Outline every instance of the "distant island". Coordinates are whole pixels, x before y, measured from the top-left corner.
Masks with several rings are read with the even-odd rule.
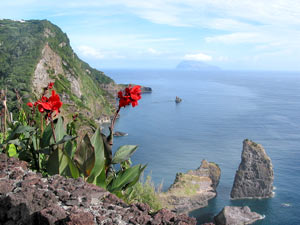
[[[210,65],[200,61],[188,60],[183,60],[185,61],[181,61],[177,66],[176,69],[181,70],[199,71],[218,71],[222,69],[216,66]]]

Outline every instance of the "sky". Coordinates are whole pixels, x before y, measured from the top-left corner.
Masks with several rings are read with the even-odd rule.
[[[57,25],[68,35],[72,47],[79,57],[94,67],[99,68],[120,69],[124,68],[171,69],[183,60],[194,60],[218,66],[225,70],[300,70],[300,0],[146,0],[83,0],[0,0],[0,19],[26,20],[31,19],[46,19]]]

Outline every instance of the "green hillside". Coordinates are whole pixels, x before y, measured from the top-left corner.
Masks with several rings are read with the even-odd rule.
[[[8,106],[11,111],[16,111],[16,100],[15,89],[17,89],[26,103],[29,100],[34,101],[39,98],[43,87],[50,81],[55,81],[55,89],[60,95],[63,101],[63,114],[67,115],[67,112],[80,112],[80,119],[85,119],[98,118],[104,115],[110,115],[115,108],[108,102],[113,102],[113,96],[104,90],[100,88],[108,84],[114,86],[114,81],[102,72],[92,68],[86,63],[79,59],[70,46],[70,42],[66,34],[62,32],[60,28],[45,20],[11,21],[13,20],[0,20],[0,89],[7,89],[8,101]]]

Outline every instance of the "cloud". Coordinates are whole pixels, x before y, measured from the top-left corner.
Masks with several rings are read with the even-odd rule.
[[[161,52],[153,48],[148,48],[147,51],[152,54],[155,55],[160,55],[161,53]]]
[[[173,41],[177,41],[180,39],[176,38],[171,38],[172,37],[168,38],[147,38],[142,40],[145,42],[166,42]]]
[[[212,60],[212,56],[207,55],[202,53],[198,53],[196,54],[186,54],[184,57],[185,60],[202,61],[210,61]]]
[[[79,54],[80,54],[86,57],[90,57],[99,59],[103,59],[104,57],[104,55],[102,54],[97,50],[89,46],[86,46],[82,45],[77,48],[79,52]]]
[[[262,34],[256,33],[247,33],[237,32],[239,33],[234,33],[223,35],[219,35],[205,38],[205,41],[209,43],[214,42],[219,42],[227,44],[231,44],[250,43],[254,43],[261,42],[265,40],[265,38],[262,38]]]

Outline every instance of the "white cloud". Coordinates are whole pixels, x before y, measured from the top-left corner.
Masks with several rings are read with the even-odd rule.
[[[160,55],[161,53],[161,52],[153,48],[148,48],[147,51],[152,54],[155,55]]]
[[[122,10],[128,10],[132,13],[151,22],[161,24],[166,24],[174,26],[196,26],[223,29],[241,29],[246,30],[247,26],[266,25],[272,25],[276,26],[285,25],[298,25],[300,22],[300,1],[294,0],[230,0],[232,1],[224,0],[184,0],[153,0],[149,1],[131,0],[113,0],[115,1],[106,0],[105,3],[117,6],[123,6]],[[88,4],[89,0],[85,3]]]
[[[79,54],[80,54],[86,57],[91,57],[99,59],[103,59],[104,57],[104,55],[97,50],[89,46],[85,46],[83,45],[78,47]]]
[[[180,39],[176,38],[149,38],[149,39],[147,38],[142,40],[145,42],[166,42],[173,41],[177,41]]]
[[[212,60],[212,56],[207,55],[202,53],[199,53],[195,54],[186,54],[184,57],[185,60],[203,61],[210,61]]]
[[[211,42],[219,42],[227,44],[231,44],[250,43],[255,43],[265,41],[265,39],[266,38],[262,37],[262,34],[256,33],[250,33],[244,32],[246,33],[239,32],[238,33],[234,33],[223,35],[219,35],[205,38],[205,41],[210,43]]]

